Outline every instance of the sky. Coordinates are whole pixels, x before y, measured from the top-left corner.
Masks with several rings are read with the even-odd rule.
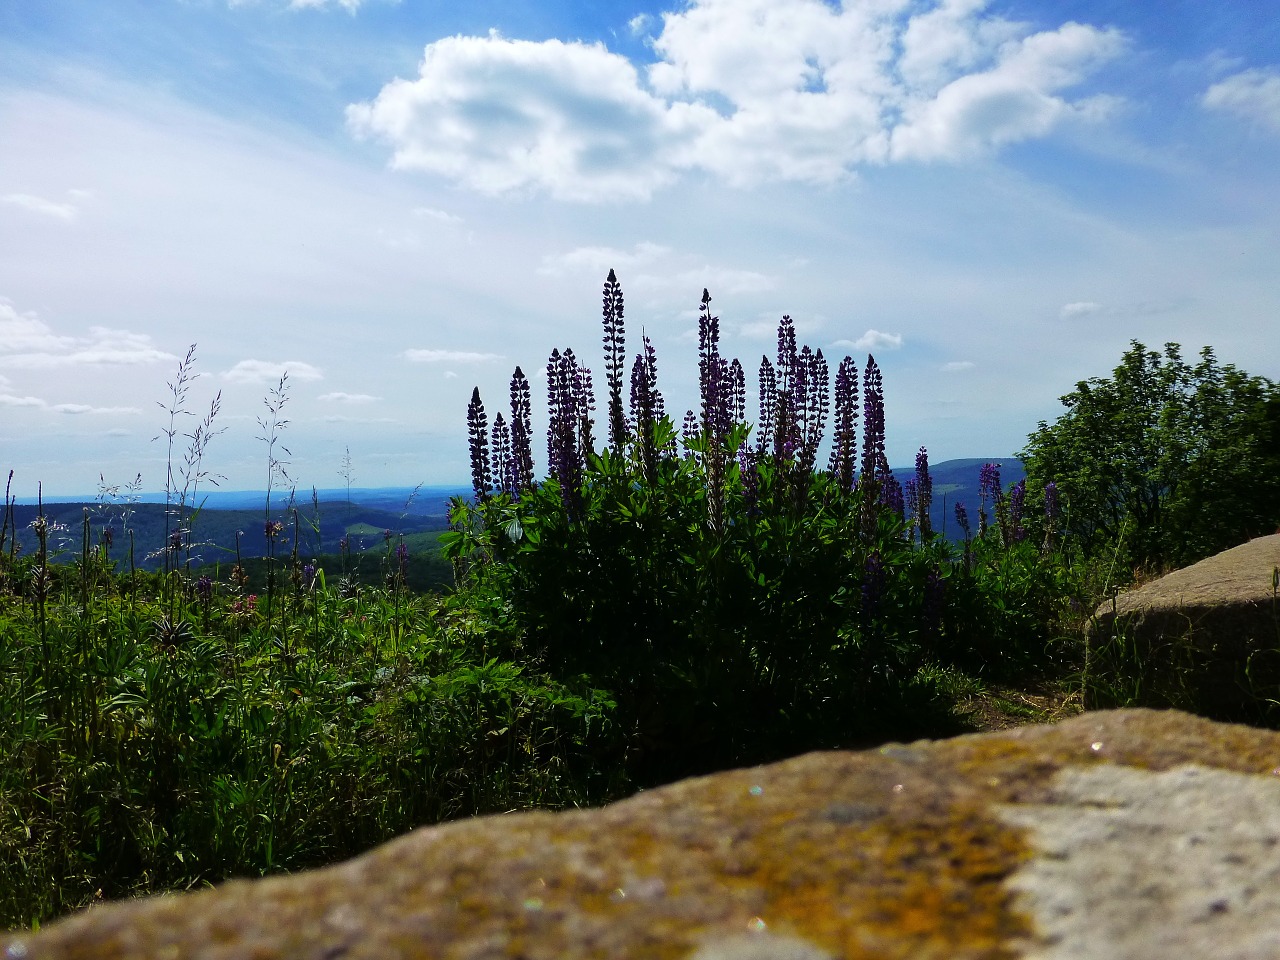
[[[657,349],[660,387],[676,414],[697,403],[697,302],[709,288],[726,353],[747,367],[750,410],[756,371],[784,313],[831,364],[874,355],[884,374],[889,461],[908,465],[921,444],[934,460],[1012,455],[1079,379],[1110,374],[1131,341],[1180,344],[1192,358],[1205,346],[1250,373],[1280,380],[1280,7],[1255,0],[1120,2],[1116,0],[605,0],[601,3],[417,0],[0,0],[0,466],[18,495],[80,495],[142,477],[143,490],[163,490],[170,463],[179,484],[193,433],[219,402],[198,471],[231,490],[264,488],[273,455],[300,489],[467,483],[466,405],[477,385],[491,417],[503,409],[516,364],[533,379],[536,433],[545,407],[541,372],[552,349],[570,347],[594,370],[602,403],[601,286],[613,267],[624,290],[629,354],[646,332]]]

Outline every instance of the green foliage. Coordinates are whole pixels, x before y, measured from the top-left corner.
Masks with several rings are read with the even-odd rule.
[[[797,347],[789,317],[780,325],[778,365],[763,364],[761,392],[766,436],[750,447],[740,365],[718,356],[717,323],[704,290],[700,313],[701,418],[690,412],[680,436],[660,405],[649,341],[633,368],[631,418],[617,415],[621,301],[612,273],[606,288],[606,368],[610,373],[610,445],[598,452],[591,441],[591,405],[582,399],[590,375],[569,351],[554,351],[548,369],[550,475],[540,483],[516,480],[514,447],[504,425],[487,434],[487,415],[477,389],[468,408],[475,501],[454,501],[454,533],[441,538],[459,574],[465,601],[494,612],[500,656],[531,657],[558,678],[588,677],[617,701],[617,721],[627,735],[625,770],[642,785],[731,765],[761,762],[807,749],[857,744],[883,737],[944,732],[950,705],[941,681],[959,671],[1005,674],[1043,657],[1071,590],[1051,543],[1026,541],[1020,521],[999,501],[999,524],[957,548],[929,530],[927,454],[922,449],[907,501],[883,458],[883,404],[878,367],[868,357],[862,409],[866,425],[860,476],[853,480],[856,371],[849,357],[841,364],[835,409],[844,430],[827,471],[813,469],[828,407],[826,363],[820,351]],[[511,395],[518,397],[522,379],[518,368]],[[512,423],[525,417],[513,399]]]
[[[487,612],[449,598],[381,588],[341,593],[319,569],[310,585],[282,576],[273,613],[238,581],[206,584],[181,573],[115,575],[100,550],[90,550],[76,564],[49,568],[40,554],[0,561],[0,779],[0,928],[43,922],[91,900],[205,885],[225,878],[312,867],[348,857],[423,823],[520,807],[578,805],[611,799],[626,787],[595,762],[615,741],[612,700],[586,682],[555,681],[531,661],[504,660],[490,649]]]
[[[1064,506],[1062,528],[1068,543],[1086,559],[1118,559],[1122,568],[1181,566],[1275,529],[1280,522],[1280,393],[1274,383],[1218,363],[1211,348],[1205,348],[1195,366],[1183,361],[1178,344],[1166,344],[1162,355],[1134,341],[1109,379],[1096,378],[1078,383],[1075,390],[1061,398],[1068,411],[1052,425],[1042,422],[1022,453],[1032,490],[1056,481]]]

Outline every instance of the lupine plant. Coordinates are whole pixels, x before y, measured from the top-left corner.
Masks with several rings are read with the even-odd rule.
[[[855,742],[886,720],[900,733],[931,695],[921,668],[1004,656],[974,636],[990,628],[977,621],[1008,601],[991,570],[998,551],[981,524],[977,545],[968,536],[962,557],[933,532],[928,518],[933,493],[926,449],[918,452],[915,473],[904,491],[885,459],[884,376],[869,355],[861,376],[851,356],[839,361],[833,395],[823,352],[798,343],[791,317],[780,320],[776,356],[760,360],[758,424],[747,423],[744,367],[720,352],[719,323],[706,290],[698,305],[699,406],[677,427],[663,409],[655,352],[647,337],[631,364],[630,413],[621,416],[624,331],[622,290],[612,270],[604,286],[603,308],[609,443],[598,451],[593,444],[590,374],[571,350],[554,350],[548,364],[548,471],[539,483],[526,468],[515,482],[505,420],[490,428],[480,393],[473,391],[468,417],[475,498],[453,504],[454,531],[447,548],[465,577],[462,590],[502,608],[506,648],[532,657],[567,683],[587,677],[617,698],[620,720],[630,730],[631,772],[643,783],[714,765],[758,760],[804,747]],[[997,472],[984,473],[984,499],[1004,499]],[[518,368],[512,386],[512,420],[529,416],[513,399],[526,394]],[[834,428],[826,471],[816,467],[828,420]],[[1017,564],[1040,564],[1040,552],[1017,556]],[[1012,628],[995,631],[1002,643],[1016,639]],[[1004,536],[998,546],[1006,554],[1018,541]],[[1008,509],[999,507],[1002,525],[1013,521]]]

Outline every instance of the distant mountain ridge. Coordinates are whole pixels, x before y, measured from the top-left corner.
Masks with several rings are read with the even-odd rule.
[[[447,529],[449,502],[454,497],[471,497],[471,486],[425,486],[415,487],[329,489],[296,493],[291,506],[297,510],[299,546],[304,553],[337,553],[339,540],[349,536],[351,550],[381,549],[387,531],[395,538],[434,533]],[[146,493],[130,503],[96,497],[45,499],[44,512],[59,528],[62,556],[68,560],[77,553],[85,510],[89,511],[95,541],[104,525],[117,527],[117,557],[123,540],[122,515],[129,513],[129,525],[135,532],[135,553],[140,566],[155,566],[172,521],[165,516],[165,494]],[[199,491],[193,537],[204,562],[232,557],[238,532],[242,557],[265,555],[265,491]],[[934,498],[929,515],[934,529],[953,540],[960,537],[954,517],[955,504],[963,501],[975,523],[979,499],[979,476],[983,463],[999,463],[1004,488],[1026,477],[1023,463],[1015,457],[953,459],[930,465]],[[33,537],[27,528],[39,511],[33,498],[19,498],[14,508],[14,521],[25,550],[34,549]],[[281,542],[294,540],[289,497],[273,490],[271,517],[287,523]],[[901,484],[914,477],[914,465],[891,470]],[[184,516],[190,517],[195,508],[189,503]]]

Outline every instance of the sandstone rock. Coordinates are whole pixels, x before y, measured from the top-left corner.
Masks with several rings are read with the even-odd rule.
[[[767,767],[728,772],[660,788],[600,810],[491,817],[419,830],[349,863],[292,877],[230,883],[211,891],[98,907],[32,935],[10,935],[5,960],[228,958],[679,958],[691,960],[829,960],[833,958],[1165,960],[1169,957],[1272,958],[1280,955],[1280,735],[1166,712],[1136,710],[1089,714],[1058,724],[852,753],[814,753]]]
[[[1100,605],[1090,630],[1088,670],[1100,683],[1086,686],[1086,706],[1111,706],[1134,694],[1142,705],[1183,708],[1224,720],[1257,720],[1268,714],[1280,690],[1280,609],[1272,576],[1280,565],[1280,534],[1256,539],[1120,595],[1114,603]],[[1098,694],[1111,677],[1119,682],[1118,698]]]

